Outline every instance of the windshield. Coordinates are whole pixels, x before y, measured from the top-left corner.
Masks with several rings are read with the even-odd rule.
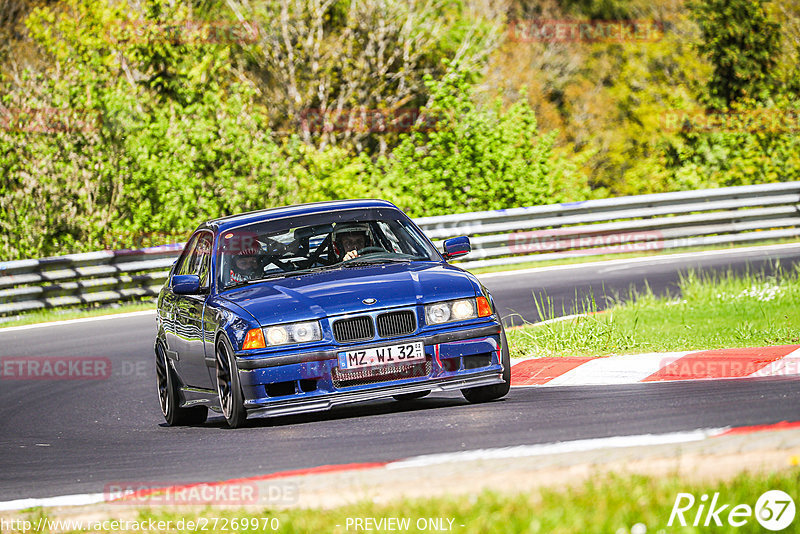
[[[440,257],[428,239],[420,233],[402,213],[392,209],[375,208],[371,209],[342,210],[299,217],[290,217],[256,223],[224,232],[220,235],[218,246],[219,286],[224,289],[260,280],[305,274],[330,269],[341,269],[368,264],[420,261],[439,261]]]

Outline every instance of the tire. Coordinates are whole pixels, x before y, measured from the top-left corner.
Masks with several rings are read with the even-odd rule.
[[[181,397],[177,379],[167,360],[166,353],[160,341],[156,347],[156,370],[158,394],[162,413],[168,425],[172,426],[199,425],[204,423],[207,418],[208,410],[206,406],[180,407]]]
[[[404,394],[394,395],[393,398],[398,401],[406,401],[415,400],[427,396],[431,391],[421,391],[419,392],[410,393]]]
[[[246,422],[247,414],[244,405],[243,396],[239,379],[238,371],[231,347],[226,338],[222,337],[217,343],[216,352],[217,390],[223,415],[230,428],[239,428]]]
[[[471,403],[481,403],[497,399],[506,395],[510,389],[511,375],[510,354],[504,328],[501,331],[501,341],[502,345],[501,352],[501,360],[503,367],[503,383],[465,389],[461,391],[465,399]]]

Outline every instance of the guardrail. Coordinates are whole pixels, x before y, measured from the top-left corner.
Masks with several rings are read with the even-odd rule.
[[[50,308],[122,301],[140,297],[156,296],[167,277],[169,268],[183,249],[183,243],[139,250],[105,251],[69,255],[39,259],[13,261],[0,263],[0,316]]]
[[[458,264],[465,269],[499,265],[506,265],[579,256],[661,250],[701,246],[750,242],[797,237],[800,233],[800,182],[782,183],[624,197],[569,203],[421,218],[416,221],[431,239],[438,240],[461,235],[470,235],[473,249],[468,260]]]
[[[662,250],[722,244],[742,243],[800,237],[800,182],[783,183],[647,195],[421,218],[414,220],[438,246],[442,239],[468,234],[474,247],[468,259],[457,264],[466,269],[579,256]],[[139,250],[106,251],[0,263],[0,316],[47,308],[113,302],[156,295],[166,278],[169,267],[181,251],[183,243]]]

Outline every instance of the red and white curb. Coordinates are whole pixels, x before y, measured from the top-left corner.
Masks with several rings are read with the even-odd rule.
[[[352,472],[366,470],[396,470],[412,468],[423,468],[438,465],[465,462],[524,458],[569,453],[648,446],[690,443],[723,436],[748,434],[758,432],[800,429],[800,421],[794,422],[784,421],[776,424],[741,427],[712,428],[661,434],[649,434],[577,440],[572,441],[493,448],[424,455],[393,461],[335,465],[327,465],[311,468],[285,471],[259,476],[172,486],[128,494],[120,498],[111,498],[108,492],[102,493],[71,495],[36,499],[22,499],[0,503],[0,512],[16,511],[36,507],[59,507],[78,506],[104,503],[126,504],[126,500],[134,504],[149,504],[143,499],[147,494],[168,493],[173,494],[200,486],[232,486],[293,477],[318,475],[340,472]],[[219,504],[209,501],[203,504],[212,505]]]
[[[604,357],[552,357],[528,359],[512,364],[511,375],[512,387],[588,385],[608,385],[689,380],[770,377],[800,375],[800,344],[768,347],[685,352],[638,354]]]

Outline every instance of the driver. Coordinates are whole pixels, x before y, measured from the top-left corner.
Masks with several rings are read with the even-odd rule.
[[[337,254],[342,257],[340,261],[346,261],[358,257],[360,250],[368,246],[370,241],[369,236],[369,228],[366,224],[354,223],[339,224],[334,231],[333,239]]]
[[[255,245],[233,252],[232,257],[231,267],[229,275],[230,282],[235,284],[242,283],[255,278],[259,275],[259,261],[257,256],[260,251],[259,247]]]

